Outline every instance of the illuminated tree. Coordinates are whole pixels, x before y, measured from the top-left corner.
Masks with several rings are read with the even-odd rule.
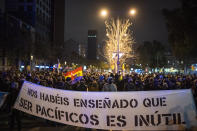
[[[117,67],[118,51],[119,53],[119,57],[120,65],[122,65],[125,61],[127,58],[131,57],[132,45],[134,42],[132,35],[132,34],[129,28],[132,24],[129,19],[122,19],[124,20],[117,19],[116,21],[113,19],[111,19],[105,22],[106,28],[107,37],[106,44],[104,48],[104,53],[105,57],[111,66],[116,65]],[[119,45],[118,43],[119,40]]]

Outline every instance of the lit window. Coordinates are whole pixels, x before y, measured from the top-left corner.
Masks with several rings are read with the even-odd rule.
[[[96,37],[96,35],[90,35],[87,37]]]

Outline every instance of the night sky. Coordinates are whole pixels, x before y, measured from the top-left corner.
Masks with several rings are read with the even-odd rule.
[[[160,41],[165,44],[168,43],[166,24],[165,26],[165,20],[162,14],[162,9],[165,8],[171,9],[175,8],[180,7],[180,2],[177,0],[66,0],[65,11],[66,11],[65,24],[65,39],[71,38],[81,43],[87,43],[87,35],[88,29],[96,29],[98,32],[98,41],[99,43],[105,40],[105,31],[104,18],[100,17],[99,12],[102,8],[107,8],[110,13],[108,17],[114,17],[128,15],[129,8],[134,8],[137,10],[137,14],[133,17],[131,17],[133,24],[132,30],[134,38],[137,43],[141,43],[144,41],[149,41],[156,40]]]

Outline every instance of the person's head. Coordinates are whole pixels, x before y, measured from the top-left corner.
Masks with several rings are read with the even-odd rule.
[[[113,83],[113,79],[114,78],[110,77],[107,79],[107,83],[112,84]]]
[[[70,82],[71,80],[70,76],[69,78],[68,76],[66,79],[66,82]]]
[[[112,77],[113,79],[114,75],[113,73],[112,73],[110,73],[110,77]]]
[[[59,76],[59,81],[63,81],[63,77],[61,76]]]
[[[133,81],[133,79],[132,78],[128,78],[128,83],[132,83]]]
[[[103,81],[104,80],[104,76],[102,74],[99,78],[99,81]]]

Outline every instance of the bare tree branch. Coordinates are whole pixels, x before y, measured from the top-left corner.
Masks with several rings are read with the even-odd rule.
[[[117,36],[119,35],[119,52],[124,55],[120,58],[120,62],[123,63],[127,58],[131,57],[132,45],[134,43],[134,39],[133,39],[131,31],[130,32],[129,28],[132,24],[129,19],[119,20],[118,18],[120,25],[119,23],[119,28],[117,23],[118,22],[113,19],[109,19],[111,20],[105,21],[107,37],[106,43],[104,49],[104,55],[106,59],[107,59],[111,66],[112,65],[118,60],[112,56],[116,53],[117,53],[118,48],[117,41]],[[118,32],[117,30],[118,28],[119,30]],[[118,33],[119,31],[119,34]]]

